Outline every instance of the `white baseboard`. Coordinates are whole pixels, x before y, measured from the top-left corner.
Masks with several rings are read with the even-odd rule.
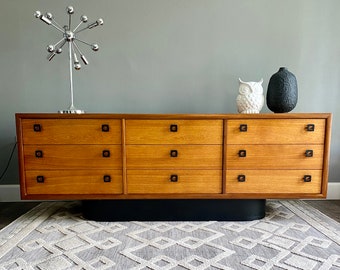
[[[18,185],[0,185],[0,202],[17,202],[21,201],[20,196],[20,186]],[[340,200],[340,183],[338,182],[332,182],[328,183],[328,192],[327,199],[332,200]]]
[[[21,200],[20,197],[20,186],[18,185],[0,185],[0,202],[17,202]]]
[[[338,182],[329,182],[328,185],[327,199],[334,200],[340,200],[340,183]]]

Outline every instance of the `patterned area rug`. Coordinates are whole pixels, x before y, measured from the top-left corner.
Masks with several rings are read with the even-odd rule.
[[[340,224],[324,215],[302,201],[267,201],[266,217],[261,220],[245,222],[218,222],[214,221],[200,222],[97,222],[84,220],[81,215],[81,208],[79,202],[46,202],[42,203],[0,231],[0,269],[37,269],[41,270],[88,269],[145,269],[294,269],[333,269],[340,269]]]

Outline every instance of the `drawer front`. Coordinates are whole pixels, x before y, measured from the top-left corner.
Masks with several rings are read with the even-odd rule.
[[[222,170],[198,170],[194,171],[190,170],[127,170],[128,194],[180,194],[191,193],[212,194],[220,194],[222,191]]]
[[[99,144],[121,144],[121,120],[91,119],[22,119],[23,144],[92,144],[94,143]]]
[[[228,170],[226,174],[226,193],[235,193],[258,194],[320,194],[322,185],[322,170]]]
[[[126,143],[129,144],[222,144],[223,138],[223,120],[178,120],[126,120]]]
[[[222,169],[222,145],[156,145],[127,145],[126,149],[127,163],[127,168],[130,169],[147,168],[164,169],[171,168],[194,169]]]
[[[227,145],[226,166],[227,169],[297,169],[323,169],[323,159],[324,145]]]
[[[226,144],[307,144],[324,144],[324,137],[326,120],[322,119],[246,119],[242,120],[230,120],[226,121],[226,129],[227,133],[226,140]]]
[[[98,169],[103,168],[118,169],[122,169],[122,151],[120,145],[46,145],[24,145],[25,170],[50,169]]]
[[[36,171],[26,171],[25,175],[26,177],[26,191],[28,195],[35,194],[61,194],[65,195],[70,194],[122,194],[122,170],[88,170],[90,171],[82,170],[38,170]]]

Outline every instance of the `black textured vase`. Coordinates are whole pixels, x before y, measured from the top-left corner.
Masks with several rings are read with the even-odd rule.
[[[293,73],[289,72],[287,68],[281,67],[278,72],[272,75],[269,81],[266,99],[268,108],[275,113],[284,113],[289,112],[294,109],[297,103],[298,97],[298,90],[296,77]]]

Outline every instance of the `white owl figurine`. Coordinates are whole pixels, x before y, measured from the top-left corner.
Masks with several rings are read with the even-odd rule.
[[[264,104],[264,99],[262,83],[263,83],[263,79],[262,79],[258,82],[243,82],[239,77],[239,93],[236,100],[237,102],[238,113],[247,114],[258,113],[260,112]]]

